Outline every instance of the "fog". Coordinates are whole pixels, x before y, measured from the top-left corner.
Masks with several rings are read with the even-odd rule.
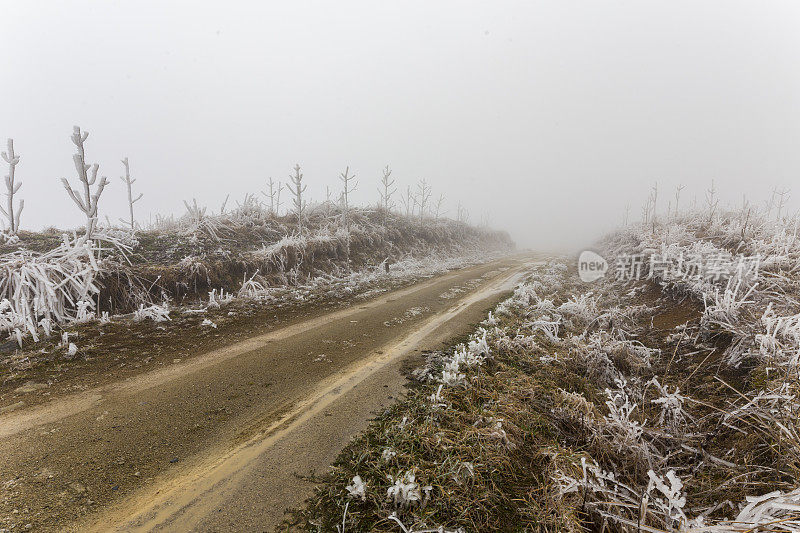
[[[182,213],[184,199],[194,198],[216,211],[229,192],[232,200],[265,188],[267,178],[285,179],[296,162],[302,165],[312,199],[321,200],[347,164],[358,176],[357,202],[375,203],[381,168],[389,164],[402,189],[424,177],[432,183],[434,198],[444,192],[447,214],[454,217],[458,200],[469,210],[471,221],[509,230],[519,245],[543,249],[566,249],[584,245],[621,222],[627,204],[635,220],[652,184],[658,182],[662,211],[677,184],[686,184],[681,202],[701,201],[713,178],[724,202],[765,201],[773,188],[797,185],[800,166],[800,6],[797,2],[671,1],[657,2],[267,2],[3,2],[1,22],[0,138],[13,137],[21,160],[16,176],[23,181],[23,228],[74,227],[83,219],[57,180],[73,176],[71,130],[75,123],[90,132],[86,153],[112,181],[101,201],[101,216],[124,217],[126,202],[119,159],[127,156],[144,197],[137,206],[141,223],[151,214]]]

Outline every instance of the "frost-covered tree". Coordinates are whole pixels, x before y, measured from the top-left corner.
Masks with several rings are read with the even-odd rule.
[[[326,197],[325,206],[326,218],[331,218],[333,203],[331,199],[331,191],[330,187],[326,184]]]
[[[466,223],[469,217],[469,215],[467,209],[463,207],[463,206],[460,201],[459,203],[458,201],[457,210],[457,221],[459,222]]]
[[[414,204],[414,198],[412,192],[410,184],[406,190],[405,194],[401,196],[401,202],[403,205],[404,210],[407,217],[411,216],[413,214]]]
[[[650,211],[650,221],[652,224],[653,232],[654,234],[656,230],[657,218],[658,186],[658,182],[655,182],[651,189],[650,197],[649,202],[651,206]]]
[[[786,188],[779,190],[777,189],[773,189],[773,193],[771,203],[776,209],[776,220],[780,220],[783,209],[787,206],[790,195],[790,189]]]
[[[645,228],[648,224],[650,216],[651,204],[651,199],[649,195],[646,202],[642,208],[642,224]]]
[[[14,151],[13,139],[7,139],[7,151],[2,153],[2,157],[8,164],[9,169],[8,173],[5,177],[5,182],[7,189],[7,206],[5,209],[0,206],[0,212],[8,219],[8,230],[9,234],[14,235],[18,232],[19,228],[20,215],[24,207],[24,200],[20,200],[18,208],[15,212],[13,197],[22,185],[22,181],[15,181],[15,170],[20,158]]]
[[[437,201],[435,209],[435,218],[438,219],[442,213],[441,209],[443,205],[445,198],[444,194],[440,194],[440,195]]]
[[[708,211],[708,222],[710,225],[713,221],[719,202],[717,195],[717,191],[715,185],[714,180],[712,180],[710,189],[707,190],[706,195],[706,203]]]
[[[303,194],[305,191],[307,186],[302,183],[303,176],[300,165],[296,164],[294,168],[294,173],[289,176],[291,183],[287,187],[289,191],[293,194],[293,205],[294,213],[297,218],[298,230],[302,231],[303,218],[305,214],[306,207],[306,203],[303,199]]]
[[[269,177],[268,190],[261,193],[269,199],[270,214],[277,217],[280,204],[280,194],[284,186],[279,180],[276,185],[272,177]]]
[[[657,197],[657,185],[651,188],[646,201],[642,208],[642,224],[645,228],[650,224],[651,220],[655,225],[655,217]]]
[[[125,170],[125,176],[119,178],[126,184],[129,209],[129,220],[127,221],[124,219],[120,218],[120,221],[130,225],[131,232],[135,231],[134,204],[142,198],[143,193],[139,193],[137,197],[133,199],[132,190],[132,184],[135,183],[136,179],[132,179],[130,175],[129,162],[127,157],[121,160]]]
[[[97,174],[99,167],[97,163],[90,165],[86,164],[84,143],[90,133],[81,131],[79,126],[74,126],[71,138],[77,149],[77,153],[73,155],[73,159],[77,173],[78,180],[82,185],[82,194],[73,189],[66,178],[62,178],[62,182],[69,195],[80,209],[86,215],[85,239],[91,239],[97,226],[97,215],[99,198],[108,182],[107,178],[103,177],[97,182]],[[97,186],[93,194],[91,188],[96,182]]]
[[[680,196],[682,191],[685,187],[684,185],[680,184],[676,187],[675,196],[675,209],[674,211],[676,218],[679,214],[679,208]]]
[[[414,202],[419,209],[419,213],[420,218],[425,217],[426,209],[432,193],[432,188],[424,178],[417,183],[417,190],[414,198]]]
[[[397,191],[394,188],[395,180],[391,178],[392,172],[388,165],[383,170],[383,174],[378,191],[379,189],[381,207],[388,213],[394,206],[394,204],[391,199],[392,195]]]
[[[654,225],[656,222],[657,211],[658,193],[658,184],[656,181],[651,188],[652,208],[652,221]]]
[[[350,222],[349,212],[350,204],[349,202],[350,194],[354,191],[358,184],[355,180],[355,174],[349,174],[349,165],[342,174],[340,174],[339,178],[343,186],[341,195],[343,212],[343,222],[345,227],[349,232]]]

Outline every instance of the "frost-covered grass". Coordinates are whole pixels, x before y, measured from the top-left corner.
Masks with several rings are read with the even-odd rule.
[[[795,333],[800,282],[800,248],[797,241],[797,218],[781,218],[750,208],[746,212],[688,213],[654,224],[629,227],[606,239],[602,247],[609,261],[625,254],[669,256],[673,261],[701,257],[704,264],[735,264],[738,255],[757,259],[758,271],[746,266],[696,275],[683,264],[686,275],[672,275],[645,267],[644,275],[662,291],[660,305],[685,298],[682,306],[697,309],[698,318],[675,324],[674,332],[659,342],[670,354],[652,357],[644,367],[653,376],[645,385],[641,370],[633,375],[630,387],[619,383],[616,403],[624,408],[610,407],[608,415],[620,429],[617,434],[621,442],[639,436],[638,454],[647,464],[649,482],[641,476],[637,485],[628,475],[632,464],[608,462],[599,449],[581,475],[562,478],[564,495],[580,486],[583,501],[597,500],[593,510],[597,519],[620,530],[731,531],[797,531],[800,508],[796,490],[800,464],[800,452],[797,354],[800,349],[800,337]],[[657,396],[648,403],[661,409],[658,418],[648,416],[645,403],[651,393]],[[641,412],[631,424],[625,405]],[[639,399],[639,405],[628,400],[628,395]]]
[[[0,333],[11,333],[21,346],[23,334],[30,334],[34,341],[39,341],[39,334],[49,335],[54,327],[91,320],[98,316],[97,298],[101,291],[100,275],[110,260],[101,257],[108,250],[106,246],[109,242],[115,251],[124,253],[129,247],[123,242],[108,235],[105,240],[71,239],[64,234],[61,244],[51,251],[41,254],[22,249],[0,255]]]
[[[178,219],[156,221],[150,229],[137,232],[99,228],[89,240],[85,234],[70,237],[53,232],[37,234],[23,232],[0,247],[0,335],[9,334],[21,344],[25,336],[37,342],[41,336],[74,323],[132,313],[135,319],[167,320],[171,309],[204,301],[211,292],[211,306],[232,295],[240,298],[270,300],[280,287],[316,287],[334,280],[361,286],[380,276],[406,277],[409,269],[418,271],[427,259],[439,264],[507,249],[512,245],[506,234],[479,229],[449,220],[418,219],[372,209],[348,208],[349,231],[338,223],[342,215],[335,207],[309,208],[301,231],[288,217],[277,217],[249,195],[234,209],[219,215],[207,215],[204,208],[187,203],[187,214]],[[388,261],[389,273],[384,272]]]
[[[729,258],[739,253],[763,255],[758,276],[743,268],[712,278],[659,275],[635,283],[610,279],[583,285],[564,262],[539,267],[485,322],[467,345],[430,357],[407,398],[377,419],[370,430],[347,448],[300,517],[299,526],[306,530],[398,531],[397,518],[409,532],[436,529],[475,531],[537,530],[551,531],[800,532],[800,406],[798,381],[800,257],[794,219],[770,220],[751,211],[744,217],[737,213],[687,214],[660,223],[628,228],[604,240],[601,250],[612,262],[616,255],[670,251]],[[401,505],[394,499],[393,485],[410,471],[422,497]],[[356,499],[344,489],[357,475],[364,484],[363,495]]]
[[[62,326],[62,337],[66,335],[77,346],[74,351],[68,349],[68,341],[58,342],[58,325],[50,324],[52,336],[42,330],[39,343],[27,337],[21,349],[10,349],[0,356],[0,375],[4,386],[13,388],[26,380],[39,379],[50,370],[74,376],[97,367],[115,366],[114,360],[127,367],[143,365],[153,353],[162,354],[169,361],[173,352],[184,352],[184,344],[208,349],[212,334],[215,347],[232,336],[239,339],[241,326],[249,323],[246,334],[252,334],[253,322],[266,325],[272,322],[274,315],[337,306],[345,302],[363,300],[449,270],[482,263],[495,256],[489,252],[476,252],[455,257],[435,255],[406,259],[393,265],[388,274],[382,265],[369,266],[344,276],[319,275],[296,285],[284,285],[264,288],[247,295],[238,296],[223,289],[212,289],[203,300],[178,306],[167,302],[143,305],[132,313],[113,317],[103,311],[98,318],[88,309],[86,321],[76,320]],[[422,311],[411,308],[402,320]],[[195,347],[189,353],[198,353]]]
[[[414,210],[403,215],[393,211],[394,180],[387,165],[382,181],[381,208],[354,208],[349,199],[357,184],[348,167],[340,178],[344,188],[338,206],[329,197],[322,205],[309,202],[299,163],[285,188],[292,193],[292,211],[280,217],[282,183],[269,180],[268,206],[250,192],[227,212],[229,196],[222,202],[218,215],[196,201],[183,200],[186,212],[178,217],[157,215],[142,229],[134,217],[134,205],[143,195],[134,196],[128,158],[122,159],[129,214],[119,227],[106,215],[104,227],[99,216],[99,201],[109,182],[96,165],[87,161],[86,146],[89,133],[74,125],[73,132],[75,180],[60,178],[67,195],[86,218],[84,228],[67,234],[52,228],[39,233],[20,231],[19,222],[24,200],[13,200],[22,184],[15,176],[20,159],[10,138],[2,155],[9,168],[5,179],[7,202],[0,210],[4,218],[0,239],[0,335],[8,334],[21,345],[27,334],[37,343],[41,332],[49,336],[53,328],[96,319],[107,322],[112,316],[131,312],[136,320],[148,318],[166,322],[170,306],[197,302],[216,290],[246,298],[258,297],[274,286],[299,286],[323,275],[342,277],[382,264],[413,258],[506,250],[514,246],[507,234],[440,218],[438,210],[425,209],[432,191],[423,179]]]
[[[710,217],[705,213],[686,213],[647,227],[630,226],[607,238],[602,245],[612,261],[621,254],[669,255],[674,266],[679,258],[702,257],[713,269],[716,263],[737,265],[738,257],[751,258],[751,262],[740,268],[722,268],[714,277],[697,275],[670,277],[655,273],[654,278],[664,290],[680,292],[702,302],[707,329],[719,328],[733,335],[735,340],[728,346],[726,354],[729,362],[736,365],[746,360],[757,361],[771,359],[774,364],[794,366],[799,357],[797,340],[800,336],[796,316],[800,307],[800,217],[778,217],[771,211],[744,206],[740,211],[722,212]],[[683,265],[683,271],[691,271],[691,265]]]

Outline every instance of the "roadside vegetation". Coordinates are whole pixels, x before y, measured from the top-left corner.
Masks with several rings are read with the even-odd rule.
[[[428,357],[427,366],[416,371],[407,398],[377,417],[367,432],[349,444],[306,507],[293,515],[293,527],[313,531],[393,531],[398,532],[471,531],[790,532],[800,532],[800,404],[798,386],[800,350],[800,244],[797,239],[798,218],[786,215],[780,192],[763,209],[747,204],[732,210],[720,210],[713,186],[702,209],[683,212],[672,208],[658,215],[655,190],[642,212],[642,223],[630,224],[600,242],[597,249],[612,264],[607,276],[593,283],[582,283],[570,257],[537,265],[509,299],[499,305],[466,343]]]
[[[305,193],[307,185],[300,166],[296,164],[286,184],[270,179],[264,192],[249,194],[232,206],[226,197],[216,214],[194,200],[184,202],[186,212],[178,217],[157,217],[143,226],[136,219],[136,207],[143,194],[128,158],[122,159],[121,178],[129,210],[116,221],[98,216],[100,205],[113,186],[90,161],[88,133],[75,126],[71,139],[76,151],[72,159],[76,177],[61,180],[70,201],[86,220],[80,230],[31,232],[19,229],[23,203],[19,198],[24,160],[10,139],[3,157],[9,167],[6,182],[8,201],[3,209],[4,230],[0,235],[0,332],[20,347],[42,349],[55,339],[68,358],[80,353],[81,347],[70,340],[70,330],[86,324],[106,324],[114,320],[170,322],[176,310],[190,306],[213,309],[234,299],[272,302],[283,287],[351,286],[350,291],[370,280],[431,268],[431,261],[451,265],[514,247],[507,233],[469,225],[460,209],[458,221],[441,217],[441,202],[432,208],[428,183],[406,198],[403,214],[396,209],[394,179],[388,167],[374,180],[376,207],[354,207],[351,195],[358,185],[349,167],[337,181],[342,188],[323,202],[312,202]]]

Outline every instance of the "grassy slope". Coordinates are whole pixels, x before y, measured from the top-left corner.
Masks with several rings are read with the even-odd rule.
[[[608,279],[591,285],[577,283],[577,275],[562,264],[539,268],[497,315],[497,324],[486,325],[491,356],[482,367],[463,368],[467,378],[461,386],[443,386],[442,362],[448,362],[448,354],[433,355],[422,381],[414,384],[407,399],[376,419],[369,431],[346,448],[306,509],[296,513],[294,526],[305,530],[334,531],[344,522],[347,531],[400,531],[402,527],[416,531],[439,527],[472,531],[632,531],[643,530],[752,531],[752,522],[739,527],[723,521],[739,512],[745,496],[795,488],[800,469],[797,412],[797,375],[774,367],[778,360],[749,356],[732,365],[732,359],[760,328],[760,299],[728,326],[710,318],[695,288],[667,279],[629,284]],[[704,238],[726,247],[740,230],[729,219],[716,222],[716,228],[688,223],[642,235],[632,230],[606,241],[607,251],[634,253],[677,240],[688,248]],[[781,309],[782,294],[796,294],[791,262],[772,261],[763,281]],[[412,472],[420,500],[399,506],[387,494],[396,479]],[[775,531],[792,531],[786,510],[773,510]],[[756,399],[782,390],[789,398],[764,409]],[[355,475],[366,481],[365,499],[348,493]],[[650,472],[676,491],[674,504],[652,481]],[[764,238],[756,233],[734,248],[757,250]],[[546,334],[547,322],[559,325],[555,337]],[[702,521],[716,523],[713,529],[701,529]],[[671,470],[682,486],[667,477]],[[739,333],[748,324],[754,332]]]
[[[120,253],[107,252],[100,274],[101,292],[98,298],[101,310],[117,313],[132,311],[141,301],[169,299],[175,302],[203,299],[212,288],[235,292],[250,278],[265,286],[295,285],[315,276],[339,275],[379,264],[386,259],[393,262],[412,256],[453,256],[480,250],[489,251],[511,249],[513,244],[507,233],[478,228],[446,219],[408,217],[375,209],[352,209],[350,215],[350,233],[342,228],[342,215],[336,208],[311,210],[301,232],[291,216],[274,217],[259,206],[247,202],[234,211],[193,221],[186,218],[161,225],[160,229],[139,231],[124,259]],[[52,229],[40,233],[22,232],[18,243],[0,245],[0,254],[23,249],[41,253],[60,245],[61,233]]]

